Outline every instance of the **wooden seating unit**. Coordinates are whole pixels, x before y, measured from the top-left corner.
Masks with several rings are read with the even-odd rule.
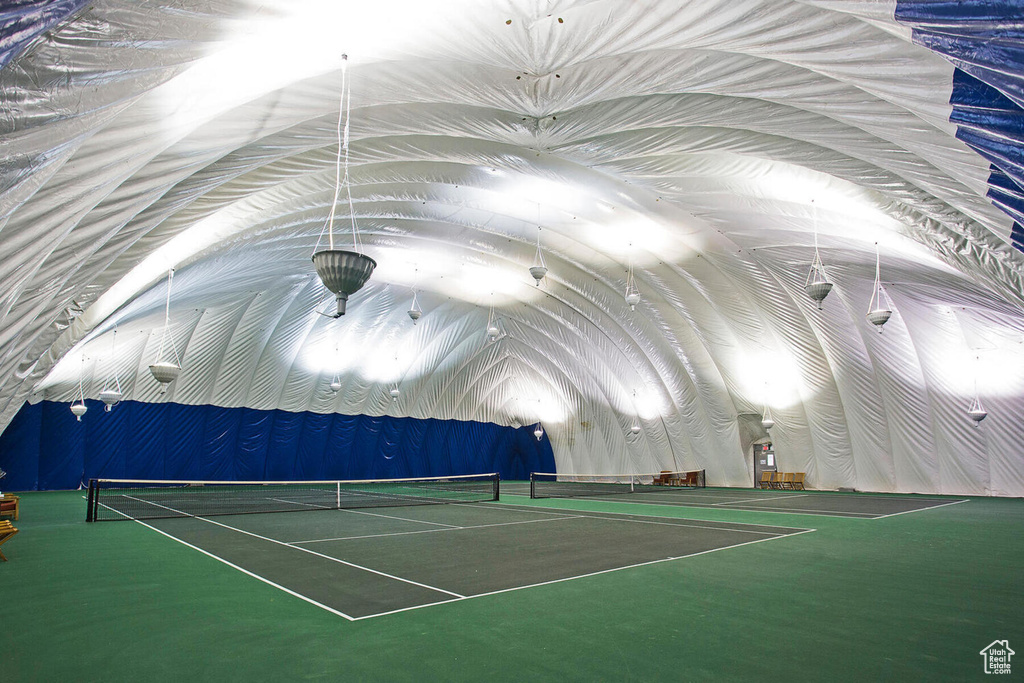
[[[0,521],[0,547],[2,545],[16,534],[18,533],[18,529],[15,528],[9,520]],[[0,560],[7,561],[7,559],[1,550],[0,553]]]
[[[18,521],[19,517],[19,497],[13,495],[8,494],[0,496],[0,518],[7,516],[13,517],[14,521]]]
[[[757,482],[759,488],[763,489],[792,490],[805,490],[804,479],[805,481],[805,473],[801,472],[794,473],[790,472],[785,473],[781,472],[762,472],[761,479]]]

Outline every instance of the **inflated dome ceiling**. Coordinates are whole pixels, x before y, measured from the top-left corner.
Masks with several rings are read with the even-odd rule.
[[[748,485],[751,442],[764,437],[761,413],[773,412],[772,439],[784,468],[805,471],[815,487],[1024,495],[1024,254],[1018,252],[1021,168],[1020,18],[993,48],[997,13],[934,18],[927,3],[809,0],[405,2],[280,2],[185,0],[155,3],[70,0],[60,3],[24,2],[2,15],[0,242],[0,425],[7,425],[26,400],[73,400],[82,375],[85,395],[94,398],[116,372],[127,399],[544,425],[560,470],[614,472],[705,467],[712,485]],[[318,315],[332,306],[309,261],[335,197],[339,97],[344,63],[351,94],[350,192],[363,250],[380,265],[340,320]],[[174,268],[170,330],[184,370],[165,395],[148,372],[161,343],[168,270]],[[834,288],[820,309],[803,291],[816,240]],[[877,256],[894,315],[882,329],[867,322]],[[549,273],[538,288],[531,277],[538,236]],[[990,415],[977,429],[965,411],[977,392]],[[633,311],[623,297],[630,268],[642,299]],[[344,200],[336,240],[351,248]],[[415,296],[424,316],[415,324],[406,316]],[[485,332],[492,314],[501,334],[491,342]],[[335,395],[327,386],[337,373],[344,387]]]

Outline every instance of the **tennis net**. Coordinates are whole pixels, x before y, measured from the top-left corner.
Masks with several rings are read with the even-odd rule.
[[[143,519],[317,510],[405,506],[428,504],[496,501],[499,497],[499,474],[489,474],[442,477],[376,480],[255,482],[92,479],[89,483],[87,521]]]
[[[706,486],[705,470],[671,472],[667,471],[649,474],[630,474],[608,475],[584,474],[531,473],[531,498],[560,498],[666,491],[683,488],[702,488]]]

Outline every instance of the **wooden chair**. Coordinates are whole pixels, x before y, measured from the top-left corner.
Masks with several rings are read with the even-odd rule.
[[[759,482],[759,488],[763,489],[767,489],[771,487],[771,479],[772,473],[767,471],[762,472],[762,476]]]
[[[794,478],[791,487],[795,490],[805,490],[804,481],[805,473],[801,472],[796,472],[798,473],[794,473]]]
[[[18,529],[14,528],[12,524],[9,520],[0,521],[0,546],[18,533]],[[7,559],[0,550],[0,560],[7,561]]]
[[[770,484],[772,489],[782,489],[782,472],[773,472]]]
[[[664,469],[660,474],[653,479],[652,484],[657,485],[669,485],[669,476],[672,472]]]
[[[794,473],[784,473],[781,485],[781,488],[791,490],[793,490],[794,486]]]
[[[6,495],[0,496],[0,518],[7,516],[12,516],[15,522],[19,520],[19,498],[20,497],[8,494]]]

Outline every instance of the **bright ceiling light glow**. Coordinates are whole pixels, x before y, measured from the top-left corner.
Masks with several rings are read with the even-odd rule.
[[[534,300],[544,295],[543,291],[538,290],[529,274],[527,263],[520,267],[504,262],[493,262],[476,253],[462,250],[412,247],[413,248],[372,248],[371,255],[379,262],[374,274],[375,281],[386,282],[423,291],[428,291],[482,306],[493,304],[497,306]]]
[[[298,364],[307,371],[328,376],[353,374],[365,381],[379,383],[394,383],[418,377],[420,373],[413,367],[420,349],[413,330],[401,330],[396,334],[374,336],[368,344],[366,328],[358,325],[343,326],[327,326],[317,336],[306,341],[299,353]]]
[[[796,362],[788,353],[777,350],[760,349],[738,353],[729,366],[735,369],[735,378],[743,398],[759,407],[767,406],[774,410],[782,410],[801,403],[801,372]]]
[[[1019,342],[1008,342],[1005,346],[982,349],[970,349],[960,345],[943,353],[940,371],[951,388],[958,396],[969,398],[974,396],[976,380],[978,394],[982,397],[1017,397],[1024,396],[1024,344]]]
[[[443,4],[426,0],[379,0],[369,3],[336,2],[332,0],[296,0],[272,5],[249,0],[250,15],[223,23],[224,35],[207,56],[194,62],[189,68],[156,90],[154,96],[164,123],[164,132],[170,138],[176,138],[225,111],[289,85],[340,68],[342,54],[347,52],[353,65],[386,60],[417,50],[429,50],[429,43],[440,39],[452,16],[458,16],[462,4],[469,12],[469,0],[444,0]]]

